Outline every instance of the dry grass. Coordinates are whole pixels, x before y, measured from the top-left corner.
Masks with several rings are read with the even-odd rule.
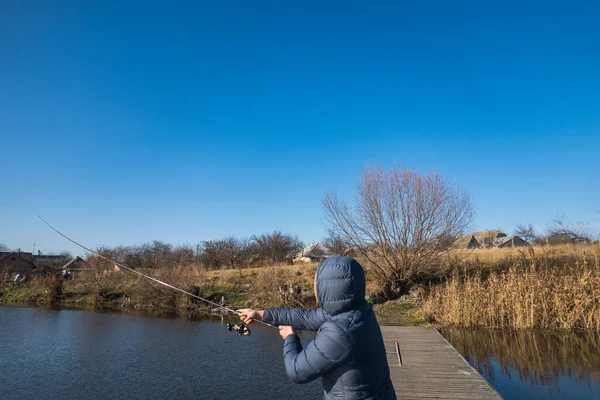
[[[512,248],[492,249],[460,250],[454,250],[449,253],[445,261],[446,273],[453,271],[468,272],[479,272],[488,270],[491,272],[511,268],[515,266],[529,266],[533,261],[539,268],[554,268],[567,267],[579,262],[585,262],[591,265],[600,265],[600,245],[566,244],[551,246],[533,246]]]
[[[491,271],[486,277],[483,273],[461,275],[457,273],[445,283],[433,287],[425,297],[422,306],[422,313],[425,319],[447,325],[465,326],[469,327],[480,326],[503,328],[549,328],[570,329],[575,328],[600,330],[600,246],[588,246],[562,247],[556,249],[548,248],[538,253],[533,249],[529,249],[528,254],[520,254],[524,259],[518,260],[507,270]],[[503,258],[515,254],[515,249],[509,249],[511,253],[501,250]],[[496,255],[487,251],[488,260]]]
[[[25,303],[41,305],[48,304],[53,304],[59,302],[62,294],[62,280],[54,276],[47,276],[43,277],[37,276],[26,282],[14,283],[12,276],[7,279],[0,279],[0,297],[8,303]]]
[[[125,293],[124,302],[124,306],[132,307],[136,309],[163,310],[184,310],[196,309],[199,304],[191,297],[154,282],[148,279],[125,272],[123,277],[128,277],[126,285],[121,287],[121,291]],[[184,290],[202,296],[203,294],[200,289],[205,282],[204,272],[193,266],[188,267],[160,268],[149,271],[139,271],[150,275],[157,279]]]
[[[36,276],[31,279],[30,286],[34,289],[41,291],[48,301],[55,301],[59,300],[63,290],[63,284],[61,279],[56,276],[52,275],[46,276]]]
[[[223,299],[225,305],[235,308],[254,306],[259,307],[309,307],[314,305],[313,282],[316,264],[305,265],[266,267],[235,270],[227,270],[205,271],[193,265],[187,267],[146,269],[139,271],[184,290],[218,303]],[[211,307],[186,295],[126,271],[114,271],[103,265],[94,267],[80,276],[65,283],[65,293],[69,303],[98,307],[117,307],[141,310],[158,310],[172,312],[194,311],[205,312]]]
[[[14,278],[9,275],[4,273],[0,273],[0,287],[5,286],[6,286],[12,283]]]
[[[190,297],[161,285],[155,283],[145,278],[125,271],[116,271],[96,266],[92,266],[90,270],[83,273],[78,277],[65,283],[65,292],[72,296],[83,297],[83,302],[93,306],[112,305],[116,303],[122,307],[141,309],[173,309],[189,305]],[[187,267],[162,268],[139,271],[186,291],[194,291],[194,287],[198,287],[205,283],[204,273],[195,266]]]
[[[238,269],[211,270],[206,272],[206,276],[209,278],[230,279],[234,279],[238,277],[254,276],[259,273],[267,271],[272,271],[276,269],[290,272],[294,274],[301,273],[301,275],[311,271],[314,273],[318,264],[316,263],[308,263],[304,264],[285,265],[277,266],[267,266],[250,268]]]
[[[310,308],[316,306],[316,300],[314,294],[314,287],[313,283],[316,267],[306,265],[300,268],[291,268],[271,267],[258,271],[256,275],[251,282],[252,289],[250,298],[251,304],[260,307],[295,307]]]

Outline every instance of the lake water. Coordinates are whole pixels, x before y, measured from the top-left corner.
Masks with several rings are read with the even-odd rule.
[[[257,399],[319,399],[322,395],[320,381],[302,385],[292,383],[284,373],[282,355],[282,340],[275,329],[254,324],[251,337],[241,337],[229,331],[219,322],[195,322],[178,319],[154,318],[128,315],[64,310],[58,311],[36,308],[0,307],[0,400],[43,399]]]
[[[199,321],[147,317],[123,314],[13,307],[0,307],[0,399],[114,399],[320,399],[322,395],[320,380],[304,385],[293,384],[285,375],[282,358],[282,341],[275,329],[254,324],[252,336],[242,338],[227,330],[220,319]],[[489,382],[506,399],[600,399],[600,338],[597,333],[447,329],[441,332]],[[302,336],[304,342],[312,338],[307,334]]]
[[[447,339],[482,375],[505,399],[563,399],[567,400],[588,399],[600,400],[600,334],[592,332],[549,331],[530,330],[518,331],[509,331],[485,329],[443,329],[442,333]]]

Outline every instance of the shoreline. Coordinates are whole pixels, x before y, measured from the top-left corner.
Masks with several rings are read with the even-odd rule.
[[[94,303],[94,297],[90,295],[62,298],[59,302],[48,299],[40,293],[34,293],[31,287],[24,286],[10,290],[9,299],[27,299],[27,301],[17,300],[6,301],[6,291],[0,290],[0,306],[17,307],[42,308],[61,310],[61,309],[95,312],[110,312],[168,318],[182,318],[190,320],[195,320],[214,317],[235,318],[231,313],[219,314],[212,313],[212,307],[201,303],[197,303],[187,307],[164,308],[160,307],[138,307],[127,302],[126,297],[118,297],[98,303]],[[380,304],[372,305],[380,325],[393,326],[437,326],[434,324],[429,324],[417,315],[418,308],[410,302],[395,300]],[[235,309],[244,307],[245,302],[241,300],[241,304],[232,303],[226,305]]]

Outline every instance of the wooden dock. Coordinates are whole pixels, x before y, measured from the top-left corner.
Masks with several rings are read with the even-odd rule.
[[[475,369],[471,367],[455,348],[447,342],[436,329],[424,327],[411,327],[381,326],[385,343],[392,380],[398,399],[493,399],[497,400],[502,398]],[[397,351],[399,347],[399,356]]]

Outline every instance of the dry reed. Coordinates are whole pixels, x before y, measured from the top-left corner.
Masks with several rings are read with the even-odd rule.
[[[599,262],[600,246],[587,246],[572,253],[558,252],[537,254],[533,249],[525,256],[530,264],[526,266],[517,262],[506,271],[491,272],[486,276],[480,273],[461,275],[457,273],[445,283],[432,287],[423,300],[422,313],[425,319],[447,325],[474,327],[479,326],[502,328],[547,328],[570,329],[575,328],[600,330],[600,267]]]

